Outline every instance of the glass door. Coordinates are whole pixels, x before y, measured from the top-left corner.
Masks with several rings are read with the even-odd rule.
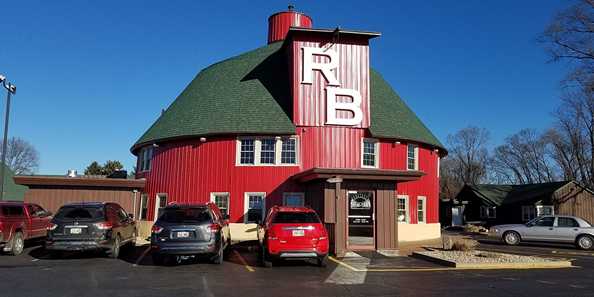
[[[372,191],[348,191],[347,204],[348,202],[348,214],[347,239],[348,247],[352,249],[371,249],[375,248],[375,241],[374,236],[375,230],[374,219],[374,196]]]

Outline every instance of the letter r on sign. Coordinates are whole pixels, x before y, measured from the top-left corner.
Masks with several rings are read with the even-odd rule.
[[[302,79],[301,83],[313,84],[313,71],[316,70],[320,71],[325,78],[328,85],[335,86],[339,86],[339,83],[335,75],[331,70],[338,67],[338,55],[336,51],[329,49],[309,47],[302,47],[303,57],[302,55],[303,63],[303,68]],[[329,61],[328,63],[320,62],[314,62],[314,56],[323,56],[328,57]]]
[[[326,109],[327,113],[326,118],[326,124],[335,125],[345,125],[352,126],[360,124],[363,118],[363,114],[361,108],[361,104],[362,100],[361,95],[358,91],[352,89],[348,89],[332,87],[326,87]],[[352,118],[338,118],[337,113],[338,110],[350,111],[354,114]],[[353,102],[337,102],[337,97],[340,96],[350,97]]]

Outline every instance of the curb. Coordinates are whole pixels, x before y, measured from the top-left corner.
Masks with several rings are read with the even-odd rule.
[[[412,256],[416,258],[432,262],[441,265],[448,267],[466,269],[543,269],[566,268],[570,268],[574,267],[570,261],[549,261],[525,263],[487,263],[483,264],[467,263],[458,263],[422,254],[417,252],[413,252]]]

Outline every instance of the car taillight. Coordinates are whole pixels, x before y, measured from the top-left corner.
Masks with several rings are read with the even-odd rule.
[[[58,226],[58,225],[53,223],[49,223],[49,225],[45,228],[49,231],[51,231],[57,228]]]
[[[113,228],[113,224],[110,222],[101,222],[93,224],[100,230],[108,230]]]
[[[221,230],[221,226],[218,224],[212,224],[208,226],[208,228],[211,233],[215,233]]]
[[[156,225],[153,225],[151,229],[151,232],[157,234],[161,233],[162,232],[164,228]]]

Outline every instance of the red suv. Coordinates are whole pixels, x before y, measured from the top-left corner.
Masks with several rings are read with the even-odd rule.
[[[327,232],[319,217],[313,209],[305,207],[296,207],[274,206],[270,210],[264,223],[259,226],[258,233],[258,237],[260,245],[259,259],[262,265],[269,267],[276,261],[284,259],[316,259],[318,266],[325,266],[329,248],[329,242]]]

